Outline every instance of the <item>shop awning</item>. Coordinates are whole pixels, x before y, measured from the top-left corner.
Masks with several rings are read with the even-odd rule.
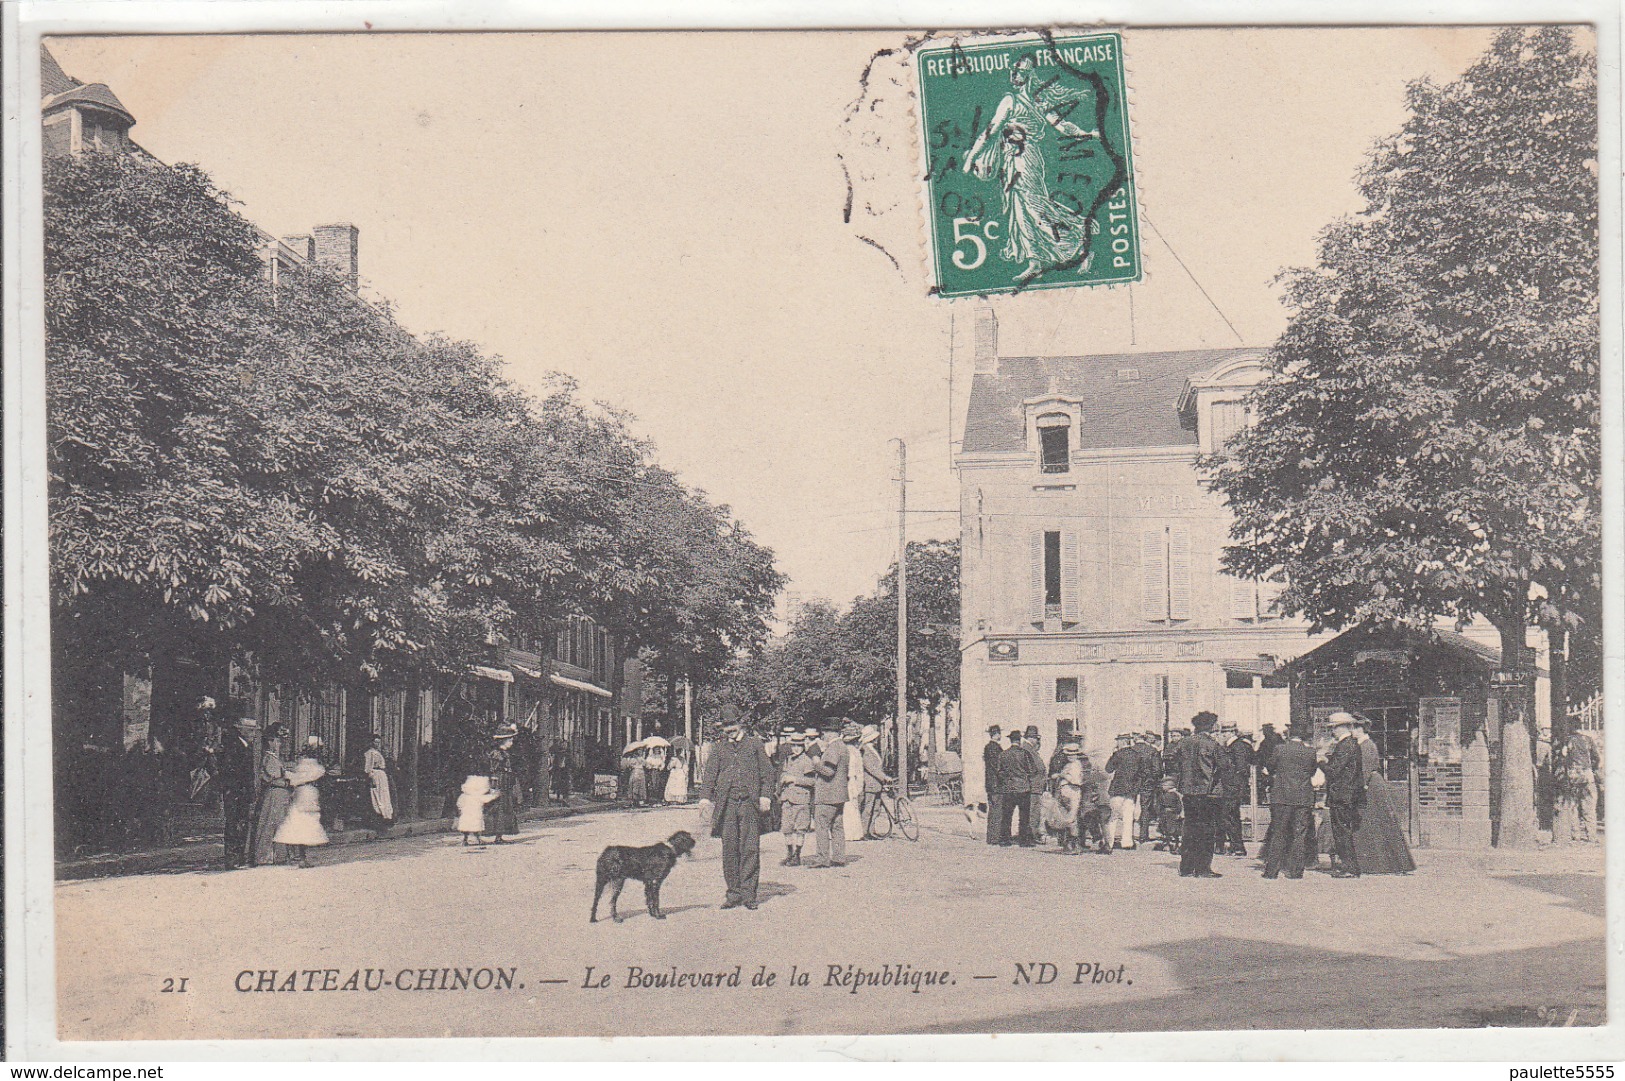
[[[547,678],[540,670],[534,669],[522,664],[514,663],[511,666],[513,670],[529,678],[541,681]]]
[[[513,683],[515,677],[511,671],[486,666],[472,665],[469,671],[484,678],[507,683]]]
[[[560,686],[608,698],[613,698],[613,692],[589,683],[556,674],[551,674],[548,678],[553,683]]]

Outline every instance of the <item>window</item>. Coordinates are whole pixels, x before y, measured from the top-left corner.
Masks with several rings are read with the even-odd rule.
[[[1061,568],[1061,534],[1057,531],[1046,531],[1044,535],[1044,602],[1046,610],[1046,618],[1059,618],[1062,599]],[[1054,616],[1050,615],[1050,610],[1054,610]]]
[[[1173,526],[1145,530],[1142,534],[1142,618],[1151,622],[1167,622],[1190,619],[1192,610],[1191,542],[1189,526]]]
[[[1237,432],[1246,427],[1249,422],[1249,409],[1244,400],[1217,401],[1212,404],[1210,414],[1212,449],[1218,451]]]
[[[1062,677],[1055,680],[1055,701],[1061,704],[1076,703],[1078,699],[1078,681],[1076,677]]]
[[[1036,626],[1057,620],[1064,624],[1074,624],[1080,620],[1079,535],[1075,530],[1034,530],[1031,535],[1031,580],[1030,619]]]
[[[1041,471],[1045,473],[1064,473],[1070,470],[1070,435],[1071,419],[1067,414],[1051,413],[1040,416],[1037,422],[1041,453]]]

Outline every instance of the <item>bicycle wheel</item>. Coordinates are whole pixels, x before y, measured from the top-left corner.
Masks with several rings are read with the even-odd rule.
[[[903,836],[912,842],[917,842],[920,837],[918,823],[913,813],[910,801],[905,797],[899,797],[896,802],[897,823]]]
[[[889,836],[893,827],[893,817],[884,799],[876,799],[871,814],[869,826],[869,834],[876,839],[883,839]]]

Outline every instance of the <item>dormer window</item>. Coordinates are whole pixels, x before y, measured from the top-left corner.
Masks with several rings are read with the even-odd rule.
[[[1212,446],[1216,452],[1236,433],[1250,424],[1250,411],[1246,402],[1242,400],[1219,400],[1213,402],[1211,406]]]
[[[1071,446],[1071,417],[1064,413],[1047,413],[1036,418],[1040,445],[1040,459],[1041,471],[1048,474],[1067,473],[1070,468]]]

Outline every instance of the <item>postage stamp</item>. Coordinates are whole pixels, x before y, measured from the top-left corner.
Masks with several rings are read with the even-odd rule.
[[[1049,33],[968,45],[956,41],[919,49],[916,58],[932,261],[938,294],[951,297],[1133,282],[1142,274],[1121,34],[1057,35]]]

